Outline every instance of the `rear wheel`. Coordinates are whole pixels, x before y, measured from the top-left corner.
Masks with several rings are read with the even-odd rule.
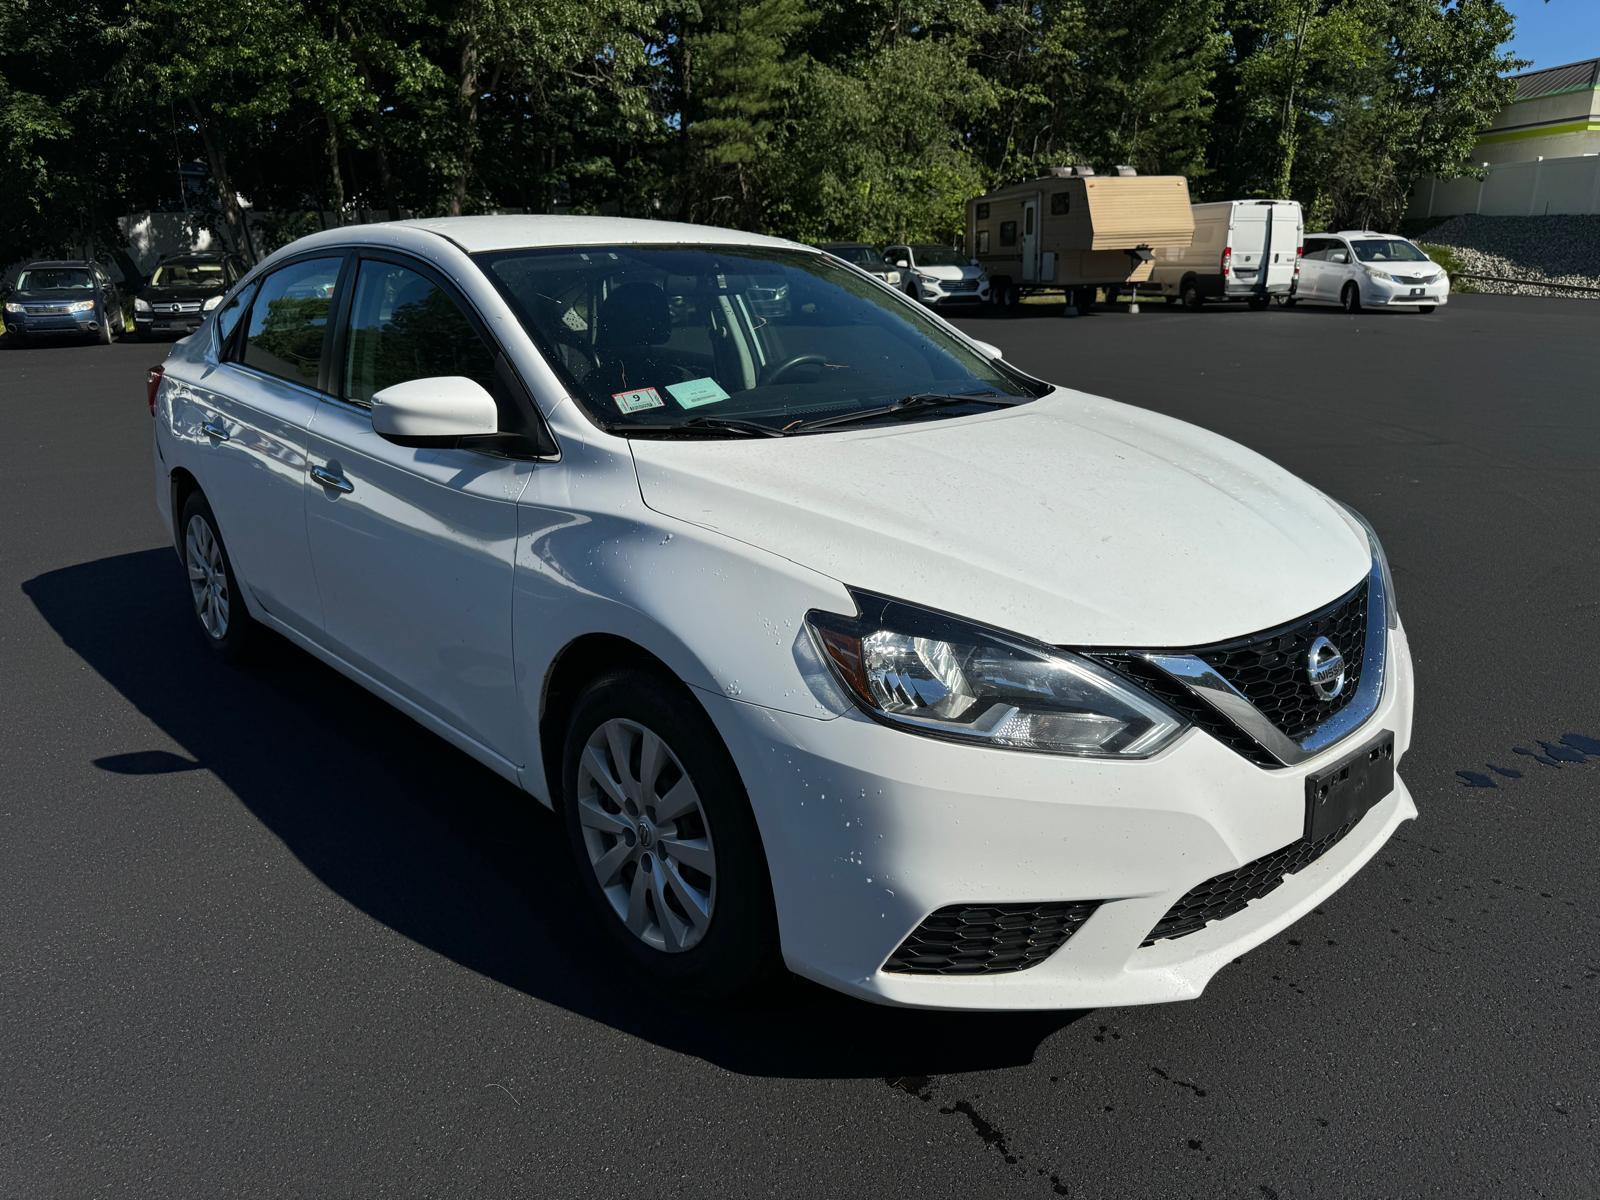
[[[1276,298],[1277,302],[1281,307],[1288,308],[1295,306],[1298,301],[1298,297],[1287,295],[1280,295]]]
[[[227,661],[237,661],[247,655],[260,629],[245,607],[231,563],[217,527],[214,515],[203,495],[194,491],[186,501],[181,511],[182,555],[197,627],[203,641],[211,651]]]
[[[1196,280],[1190,278],[1183,282],[1180,292],[1183,306],[1190,311],[1199,311],[1204,303]]]
[[[563,751],[563,790],[569,838],[579,871],[608,936],[632,965],[665,985],[705,996],[746,992],[775,975],[780,960],[770,879],[755,819],[736,768],[715,729],[691,694],[676,681],[648,671],[621,669],[590,683],[574,704]]]
[[[1341,306],[1346,313],[1356,314],[1362,311],[1362,304],[1358,286],[1352,282],[1346,284],[1341,293]]]

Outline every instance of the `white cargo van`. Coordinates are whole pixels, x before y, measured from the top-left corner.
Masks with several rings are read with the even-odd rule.
[[[1303,216],[1298,202],[1287,200],[1237,200],[1192,205],[1195,233],[1188,248],[1156,248],[1151,282],[1169,301],[1180,300],[1189,309],[1198,309],[1206,299],[1247,300],[1253,308],[1265,308],[1274,296],[1291,296],[1295,288],[1303,239]]]

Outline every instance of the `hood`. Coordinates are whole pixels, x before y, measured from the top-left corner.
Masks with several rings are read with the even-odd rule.
[[[177,286],[159,285],[147,285],[137,294],[143,299],[150,301],[186,301],[203,300],[214,295],[222,295],[226,290],[226,285],[181,285]]]
[[[16,291],[5,297],[9,302],[55,303],[98,299],[100,291],[96,288],[67,288],[31,289]]]
[[[937,279],[946,280],[975,279],[983,277],[983,268],[969,264],[964,266],[941,265],[927,266],[918,265],[914,270]]]
[[[773,552],[844,583],[989,624],[1052,644],[1111,647],[1173,648],[1206,644],[1270,628],[1304,615],[1353,587],[1371,567],[1367,541],[1322,494],[1255,453],[1201,429],[1146,411],[1066,390],[1011,410],[783,439],[690,441],[632,439],[631,444],[644,501],[654,510]]]

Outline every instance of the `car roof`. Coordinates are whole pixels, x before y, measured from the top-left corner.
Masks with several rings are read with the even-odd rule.
[[[1340,231],[1309,233],[1304,236],[1311,237],[1340,237],[1349,238],[1356,237],[1403,241],[1408,240],[1400,235],[1390,234],[1367,230],[1338,230]]]
[[[818,249],[843,248],[858,248],[875,249],[874,245],[866,242],[852,241],[840,241],[836,242],[824,242],[816,244]]]
[[[57,268],[67,268],[88,269],[95,268],[98,264],[85,260],[36,260],[25,265],[22,270]]]
[[[199,262],[222,261],[232,256],[224,252],[216,251],[196,251],[162,256],[159,260],[158,265],[188,262]]]
[[[557,248],[565,246],[620,244],[722,244],[811,249],[790,241],[713,226],[632,218],[560,215],[490,215],[416,219],[391,224],[433,232],[451,241],[468,253],[529,248]]]

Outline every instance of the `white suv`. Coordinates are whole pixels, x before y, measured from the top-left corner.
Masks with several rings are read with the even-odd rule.
[[[1427,314],[1449,301],[1449,275],[1412,242],[1401,237],[1365,231],[1348,231],[1332,234],[1309,234],[1305,236],[1300,281],[1290,302],[1305,301],[1336,304],[1353,313],[1365,308],[1411,308]]]
[[[990,284],[985,270],[975,261],[969,261],[950,248],[936,245],[901,245],[889,245],[884,254],[885,262],[904,273],[906,292],[928,306],[947,305],[953,306],[985,304],[990,301]]]
[[[300,240],[261,262],[151,379],[156,500],[178,550],[200,641],[224,658],[248,657],[270,630],[321,659],[561,813],[597,931],[654,981],[708,991],[747,987],[779,964],[862,998],[930,1008],[1076,1008],[1193,998],[1221,966],[1304,915],[1347,881],[1416,810],[1395,769],[1411,741],[1413,672],[1382,548],[1360,517],[1256,454],[1191,425],[1033,380],[899,293],[825,254],[788,242],[696,226],[597,218],[475,217],[332,229]]]

